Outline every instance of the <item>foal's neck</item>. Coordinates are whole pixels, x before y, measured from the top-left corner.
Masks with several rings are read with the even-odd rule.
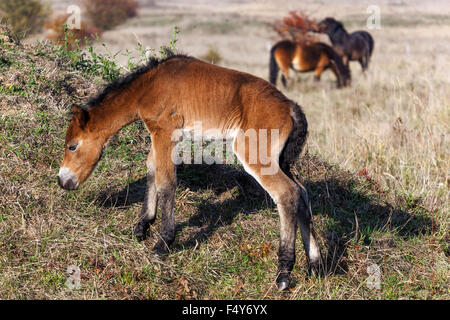
[[[139,119],[137,104],[140,97],[139,91],[135,89],[136,86],[130,86],[127,88],[120,88],[116,91],[111,93],[101,102],[89,108],[89,116],[90,118],[88,124],[91,130],[97,133],[99,136],[104,138],[105,142],[109,140],[113,136],[123,127]],[[138,79],[134,81],[139,81]]]

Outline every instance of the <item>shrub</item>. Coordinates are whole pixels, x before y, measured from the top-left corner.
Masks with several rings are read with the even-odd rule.
[[[44,25],[45,30],[46,29],[50,31],[46,36],[47,39],[59,44],[63,45],[67,45],[68,49],[74,49],[76,46],[77,40],[93,39],[101,35],[101,31],[94,26],[88,25],[83,21],[82,21],[80,29],[66,29],[65,25],[70,14],[64,14],[58,16]],[[86,41],[78,41],[82,47]]]
[[[44,4],[39,0],[0,0],[0,14],[11,28],[13,33],[16,34],[20,33],[25,34],[35,33],[40,31],[45,21],[49,16],[51,12],[50,7]]]
[[[281,21],[277,21],[274,26],[274,30],[283,38],[287,38],[296,41],[317,41],[317,37],[309,32],[317,30],[317,26],[315,21],[302,11],[291,11],[288,16],[283,18]]]
[[[201,59],[206,61],[210,63],[217,64],[222,60],[222,58],[219,52],[215,49],[211,47],[210,47],[204,56],[201,57]]]
[[[83,0],[83,3],[87,17],[101,30],[109,30],[131,18],[137,16],[137,12],[138,4],[136,0]]]
[[[0,43],[13,43],[14,41],[13,37],[12,37],[10,29],[7,26],[0,24]]]

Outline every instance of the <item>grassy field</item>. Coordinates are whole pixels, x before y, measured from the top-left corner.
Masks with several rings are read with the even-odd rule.
[[[375,49],[368,74],[363,76],[357,63],[351,63],[352,87],[337,90],[332,73],[326,72],[319,83],[314,82],[312,74],[291,75],[291,86],[282,92],[302,106],[308,119],[310,131],[306,152],[296,165],[297,175],[310,192],[315,224],[327,266],[324,274],[316,278],[306,277],[306,261],[301,243],[297,241],[297,261],[293,273],[294,285],[286,292],[278,292],[275,285],[279,224],[276,208],[265,192],[238,166],[185,165],[179,168],[176,204],[177,236],[171,255],[162,260],[150,253],[159,231],[159,222],[150,228],[151,236],[139,244],[131,233],[142,204],[145,182],[145,161],[151,141],[140,121],[127,127],[114,137],[90,180],[78,191],[68,193],[57,186],[56,177],[63,154],[64,138],[72,102],[81,102],[99,90],[113,70],[125,73],[128,66],[125,48],[137,55],[137,43],[156,49],[169,43],[175,25],[181,28],[176,46],[181,52],[206,59],[214,55],[218,64],[268,78],[269,47],[278,39],[271,24],[292,9],[304,9],[317,19],[331,15],[343,21],[349,30],[365,29],[366,7],[376,1],[288,1],[243,1],[217,2],[197,1],[156,1],[158,6],[141,8],[140,16],[105,34],[93,50],[114,55],[120,66],[112,67],[79,58],[81,53],[67,53],[57,47],[27,39],[20,45],[0,36],[0,299],[450,299],[449,177],[450,69],[450,6],[444,1],[378,1],[381,9],[381,30],[370,30],[375,40]],[[68,266],[80,267],[81,287],[75,290],[67,288]],[[381,286],[376,290],[367,285],[373,264],[381,269]]]

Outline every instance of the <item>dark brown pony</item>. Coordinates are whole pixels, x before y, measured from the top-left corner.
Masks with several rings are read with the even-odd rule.
[[[301,43],[288,40],[282,40],[274,45],[271,49],[269,67],[269,78],[271,83],[276,85],[277,78],[280,68],[283,73],[281,79],[284,86],[286,87],[286,82],[290,68],[291,69],[298,72],[310,72],[314,71],[314,77],[318,82],[323,71],[330,68],[335,75],[337,80],[337,87],[348,86],[351,82],[351,76],[348,68],[343,63],[341,59],[331,47],[324,43],[319,42],[309,43]]]
[[[341,22],[335,20],[334,18],[329,17],[318,23],[318,32],[327,33],[335,51],[341,56],[344,63],[348,68],[350,61],[358,60],[364,73],[367,70],[374,47],[374,42],[372,37],[367,31],[357,31],[350,34],[348,33]]]
[[[134,228],[134,233],[139,241],[145,239],[149,225],[155,221],[158,206],[162,214],[161,231],[157,242],[153,249],[157,254],[166,254],[175,238],[175,222],[174,207],[176,184],[176,166],[172,155],[178,141],[174,137],[174,132],[192,130],[197,122],[202,122],[202,135],[212,128],[233,141],[233,150],[247,172],[254,177],[269,194],[277,205],[280,218],[280,245],[278,255],[278,266],[277,283],[280,290],[287,288],[290,280],[290,273],[295,262],[296,229],[299,225],[310,270],[317,271],[321,260],[319,248],[312,226],[312,215],[306,189],[297,183],[290,170],[290,166],[299,156],[307,137],[307,121],[300,107],[288,99],[269,83],[252,75],[209,64],[191,57],[170,54],[168,58],[161,60],[151,58],[149,64],[121,80],[110,85],[84,108],[73,106],[73,116],[66,134],[64,157],[58,176],[58,182],[61,187],[68,190],[76,189],[89,177],[109,140],[124,126],[139,119],[143,121],[151,137],[152,144],[147,161],[147,188],[140,217]],[[263,139],[261,133],[266,130],[277,133],[277,138],[271,134]],[[261,149],[266,149],[266,160],[261,155]],[[247,134],[260,131],[260,135]]]

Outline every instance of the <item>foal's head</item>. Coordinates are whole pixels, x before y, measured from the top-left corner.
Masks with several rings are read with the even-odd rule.
[[[64,158],[61,165],[58,176],[58,182],[61,187],[67,190],[77,189],[89,176],[95,167],[101,156],[104,144],[104,141],[99,134],[91,131],[91,127],[88,125],[90,116],[88,111],[77,106],[73,106],[73,116],[66,133]]]

